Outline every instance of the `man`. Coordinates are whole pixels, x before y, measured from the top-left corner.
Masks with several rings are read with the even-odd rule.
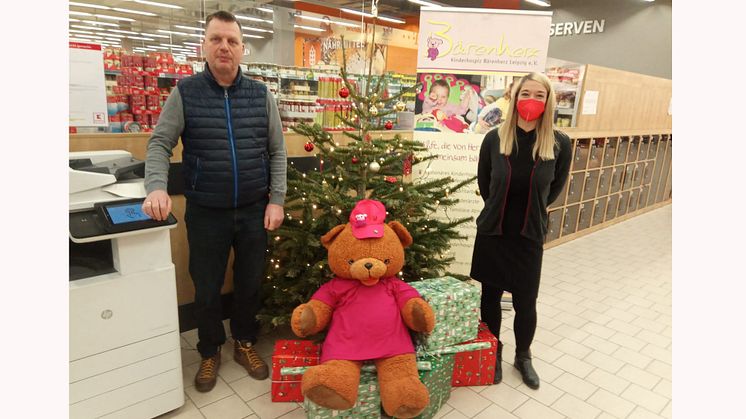
[[[166,190],[170,158],[180,136],[183,144],[182,158],[186,203],[185,218],[189,248],[189,271],[195,287],[194,313],[197,319],[199,340],[197,348],[203,360],[195,378],[196,390],[209,392],[215,385],[220,364],[220,348],[227,338],[223,325],[220,292],[223,283],[230,249],[233,248],[234,308],[230,322],[235,361],[245,367],[251,377],[261,380],[268,378],[268,367],[254,349],[258,331],[257,312],[260,306],[260,289],[266,255],[267,233],[281,226],[286,188],[286,151],[279,114],[274,99],[264,84],[243,76],[239,67],[244,48],[240,23],[229,12],[219,11],[207,16],[203,43],[206,65],[203,72],[181,80],[170,95],[148,144],[144,185],[148,193],[143,205],[144,212],[156,220],[166,219],[173,204]]]

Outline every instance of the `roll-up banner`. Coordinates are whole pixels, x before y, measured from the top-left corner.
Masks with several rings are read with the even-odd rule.
[[[424,85],[416,97],[414,139],[423,142],[437,158],[415,171],[414,176],[422,180],[450,176],[457,182],[476,175],[480,147],[485,134],[496,127],[504,118],[505,107],[499,99],[513,80],[531,72],[545,72],[552,12],[459,8],[423,8],[420,13],[420,29],[418,41],[417,79]],[[471,185],[454,193],[460,201],[457,207],[436,212],[436,217],[444,220],[478,216],[483,206],[483,200],[477,193],[476,181]],[[455,260],[448,269],[452,272],[468,276],[477,224],[473,222],[462,225],[459,231],[467,239],[453,242],[450,251]]]

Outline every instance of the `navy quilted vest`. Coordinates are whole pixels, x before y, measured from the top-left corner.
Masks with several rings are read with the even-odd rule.
[[[231,87],[224,88],[219,85],[206,67],[204,72],[181,80],[177,86],[182,99],[185,125],[182,135],[183,151],[183,175],[185,183],[185,196],[192,202],[202,206],[218,208],[236,208],[267,198],[269,181],[267,91],[265,84],[241,76],[240,70]]]

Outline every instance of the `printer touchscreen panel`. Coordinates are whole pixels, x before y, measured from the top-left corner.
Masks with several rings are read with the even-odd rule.
[[[110,205],[105,207],[109,220],[110,218],[111,223],[116,225],[133,222],[150,220],[151,218],[143,212],[140,203],[128,203],[130,204],[118,205]]]

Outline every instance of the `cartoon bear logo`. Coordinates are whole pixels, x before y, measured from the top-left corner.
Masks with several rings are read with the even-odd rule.
[[[439,53],[438,47],[443,44],[443,40],[438,38],[434,38],[431,36],[427,38],[428,52],[428,58],[434,61],[438,57]]]

